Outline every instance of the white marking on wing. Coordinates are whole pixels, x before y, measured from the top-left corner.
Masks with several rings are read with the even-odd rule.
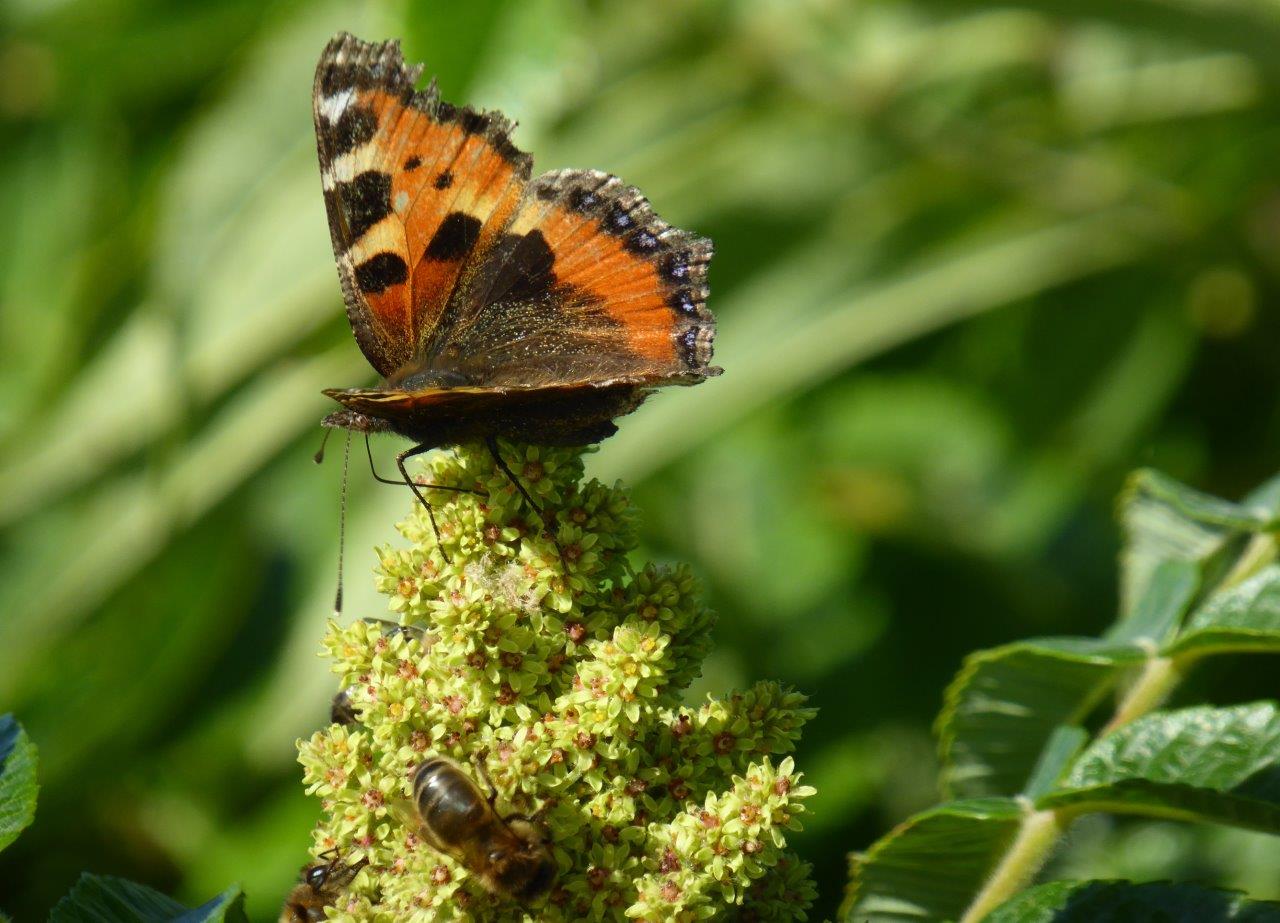
[[[375,142],[371,141],[354,150],[333,159],[328,165],[322,177],[324,190],[331,190],[339,183],[352,181],[357,175],[370,169],[376,169],[380,165],[382,153]]]
[[[350,90],[344,90],[332,96],[322,97],[318,106],[318,111],[331,125],[336,123],[352,98]]]

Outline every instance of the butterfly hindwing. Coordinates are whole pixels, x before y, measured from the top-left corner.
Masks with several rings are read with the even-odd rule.
[[[698,381],[719,371],[709,365],[715,322],[706,307],[706,268],[712,254],[711,242],[670,226],[656,215],[640,192],[610,175],[594,171],[562,170],[542,175],[533,182],[509,228],[477,268],[470,290],[454,294],[471,298],[467,303],[450,304],[437,334],[443,338],[433,351],[464,380],[511,387],[547,386],[573,382],[598,383],[627,380],[666,383]]]
[[[421,67],[405,67],[397,41],[371,45],[343,33],[329,43],[318,65],[313,93],[315,127],[331,235],[352,327],[365,356],[385,378],[397,377],[415,365],[470,261],[498,241],[524,195],[532,160],[509,141],[510,124],[501,114],[454,107],[440,99],[434,84],[421,92],[414,89]]]

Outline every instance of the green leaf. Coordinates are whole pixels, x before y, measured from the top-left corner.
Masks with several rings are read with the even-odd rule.
[[[951,802],[914,816],[881,839],[863,855],[852,857],[850,887],[839,917],[848,923],[891,923],[895,921],[942,920],[961,914],[1016,834],[1024,812],[1013,799],[990,798]]]
[[[1012,644],[971,655],[947,691],[944,708],[938,722],[943,784],[947,792],[964,798],[1021,793],[1040,759],[1042,748],[1058,726],[1078,722],[1119,678],[1125,668],[1144,662],[1147,655],[1140,646],[1080,638],[1046,638]]]
[[[1165,651],[1171,655],[1205,655],[1229,652],[1280,652],[1280,566],[1270,565],[1240,584],[1212,597],[1191,616],[1180,635]]]
[[[1074,812],[1106,811],[1222,823],[1280,834],[1280,716],[1274,703],[1264,702],[1226,708],[1200,707],[1148,715],[1095,742],[1077,761],[1058,789],[1039,799],[1037,807],[1044,809],[1069,808]]]
[[[1118,622],[1107,635],[1108,641],[1128,643],[1148,642],[1153,648],[1165,642],[1176,633],[1200,586],[1200,574],[1196,565],[1188,561],[1173,559],[1158,563],[1154,568],[1142,594],[1127,617]]]
[[[83,873],[70,893],[53,908],[49,918],[49,923],[156,923],[167,921],[174,923],[247,923],[243,896],[238,886],[234,886],[197,908],[189,909],[170,898],[145,886],[122,879]]]
[[[36,749],[12,715],[0,715],[0,849],[7,847],[34,818],[38,787],[36,779],[37,762]]]
[[[1126,619],[1133,616],[1161,564],[1170,561],[1181,561],[1193,564],[1204,574],[1203,585],[1209,585],[1224,572],[1232,556],[1229,552],[1239,546],[1242,536],[1276,528],[1275,501],[1267,486],[1240,504],[1234,504],[1195,490],[1155,471],[1142,469],[1131,476],[1121,500],[1121,519],[1127,544],[1122,557],[1122,613]]]
[[[1280,923],[1280,903],[1250,901],[1238,893],[1203,888],[1195,885],[1158,882],[1141,884],[1117,881],[1060,881],[1028,889],[1002,905],[984,919],[984,923],[1224,923],[1229,920],[1246,923]]]

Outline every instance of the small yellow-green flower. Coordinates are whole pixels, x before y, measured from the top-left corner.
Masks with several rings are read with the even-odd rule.
[[[385,921],[802,919],[814,896],[807,865],[786,850],[786,838],[813,789],[803,784],[788,754],[810,714],[801,695],[766,681],[724,699],[687,705],[683,694],[710,648],[711,615],[686,567],[633,566],[627,556],[636,547],[636,514],[623,490],[582,479],[581,451],[504,446],[504,457],[542,510],[540,518],[481,447],[435,456],[422,482],[473,488],[479,493],[430,492],[448,559],[438,551],[430,523],[419,505],[399,528],[409,545],[380,548],[377,582],[399,624],[360,620],[330,627],[323,644],[360,719],[353,726],[331,726],[298,745],[308,792],[321,798],[325,814],[314,836],[316,854],[335,849],[350,861],[367,856],[370,864],[331,913],[339,919]],[[550,839],[559,872],[551,892],[526,908],[492,895],[463,866],[426,845],[415,826],[409,799],[414,769],[431,753],[445,754],[468,768],[481,761],[498,790],[499,812],[537,814]]]

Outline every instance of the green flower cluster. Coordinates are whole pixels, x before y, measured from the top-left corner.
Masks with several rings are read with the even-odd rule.
[[[633,566],[627,556],[636,546],[636,514],[623,489],[582,481],[582,451],[503,446],[503,454],[543,513],[532,511],[482,446],[435,454],[420,481],[475,489],[476,493],[431,492],[447,560],[420,505],[400,527],[408,546],[381,548],[377,579],[400,623],[358,620],[347,626],[331,625],[323,646],[359,719],[351,725],[333,725],[298,743],[308,791],[322,799],[324,816],[315,833],[315,851],[370,861],[330,914],[342,920],[601,920],[802,919],[813,897],[808,865],[786,851],[786,839],[813,788],[803,785],[787,754],[812,712],[798,694],[766,681],[731,697],[688,707],[682,696],[709,649],[713,617],[700,601],[696,582],[685,567]],[[483,765],[497,790],[498,812],[531,815],[546,829],[558,870],[554,887],[527,908],[491,894],[461,864],[425,845],[410,799],[414,770],[430,753],[451,756],[470,772]]]

